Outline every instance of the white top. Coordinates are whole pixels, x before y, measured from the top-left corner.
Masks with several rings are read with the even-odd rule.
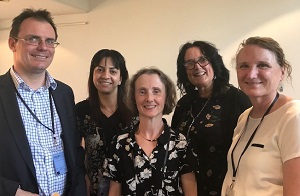
[[[286,161],[300,156],[300,100],[294,100],[287,103],[275,111],[265,117],[248,148],[242,157],[239,165],[233,189],[235,196],[283,196],[283,163]],[[234,163],[236,168],[241,154],[255,129],[262,118],[256,119],[249,117],[249,120],[246,132],[243,134],[246,121],[251,109],[251,107],[239,116],[238,124],[234,131],[233,141],[227,156],[228,166],[228,170],[223,183],[222,192],[222,196],[225,196],[227,187],[232,183],[233,172],[231,156],[232,150],[241,136],[241,138],[233,153],[234,157]]]

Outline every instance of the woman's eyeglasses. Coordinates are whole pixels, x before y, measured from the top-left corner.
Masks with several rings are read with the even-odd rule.
[[[196,64],[198,64],[202,67],[204,67],[209,64],[209,63],[208,59],[204,56],[200,56],[197,60],[188,60],[188,61],[184,63],[184,65],[187,70],[190,70],[194,68]]]

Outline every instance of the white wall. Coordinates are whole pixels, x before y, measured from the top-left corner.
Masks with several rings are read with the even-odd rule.
[[[293,67],[293,80],[285,85],[284,93],[300,100],[300,78],[296,77],[300,70],[299,48],[300,44],[300,0],[283,1],[279,0],[249,1],[236,1],[232,0],[220,1],[214,0],[210,1],[194,0],[153,0],[149,1],[139,0],[91,0],[93,9],[86,14],[63,16],[54,16],[55,22],[58,23],[88,21],[88,25],[64,26],[58,27],[59,36],[58,41],[62,43],[56,50],[55,58],[49,70],[54,77],[68,84],[73,88],[77,102],[87,97],[87,83],[90,61],[95,52],[103,48],[115,49],[121,52],[126,59],[130,75],[134,73],[140,68],[146,66],[156,66],[165,71],[176,83],[176,60],[180,46],[189,40],[205,40],[216,44],[227,66],[231,71],[231,82],[237,86],[235,69],[231,66],[231,59],[242,40],[250,36],[270,36],[280,43]],[[4,29],[0,33],[0,74],[5,73],[12,64],[12,53],[9,49],[7,43],[9,31]],[[10,26],[12,21],[1,21],[1,25]]]

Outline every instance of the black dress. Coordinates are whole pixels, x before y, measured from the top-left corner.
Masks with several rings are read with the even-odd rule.
[[[224,94],[209,99],[201,98],[197,96],[185,95],[179,100],[174,113],[171,126],[175,129],[175,128],[185,135],[186,135],[191,145],[192,150],[196,154],[198,163],[196,174],[198,190],[198,195],[211,196],[209,195],[220,196],[223,181],[227,171],[227,153],[232,141],[233,132],[240,114],[246,109],[251,106],[250,102],[247,96],[232,85],[229,90]]]
[[[103,163],[105,159],[109,146],[111,145],[112,139],[117,133],[121,133],[121,131],[127,127],[131,121],[131,114],[128,109],[124,111],[125,106],[119,107],[109,118],[100,111],[100,118],[96,121],[91,118],[90,106],[88,100],[84,100],[76,104],[76,108],[77,124],[80,134],[85,140],[85,153],[86,155],[85,164],[87,171],[88,176],[92,185],[91,195],[100,195],[99,191],[103,191],[103,187],[100,188],[100,186],[108,186],[102,176],[103,170]],[[101,196],[102,195],[108,195],[105,189],[106,194],[102,192]]]

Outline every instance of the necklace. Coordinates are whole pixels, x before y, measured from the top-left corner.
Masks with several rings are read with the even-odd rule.
[[[199,112],[194,118],[193,114],[193,110],[192,112],[193,108],[192,110],[193,106],[191,106],[190,113],[191,116],[194,121],[197,117],[198,119],[198,117],[202,112],[206,106],[210,99],[210,97],[209,97]]]
[[[204,105],[199,112],[195,117],[193,116],[192,107],[192,105],[190,110],[189,112],[192,119],[192,120],[188,128],[187,134],[186,138],[189,139],[189,133],[193,124],[195,120],[196,119],[197,119],[202,112],[206,106],[210,99],[210,96],[207,101],[206,101]]]
[[[146,141],[153,142],[157,141],[160,136],[162,132],[161,130],[159,134],[160,135],[157,135],[159,136],[154,139],[149,139],[144,136],[140,131],[139,128],[137,132],[139,136],[140,135],[143,139],[145,139]]]

